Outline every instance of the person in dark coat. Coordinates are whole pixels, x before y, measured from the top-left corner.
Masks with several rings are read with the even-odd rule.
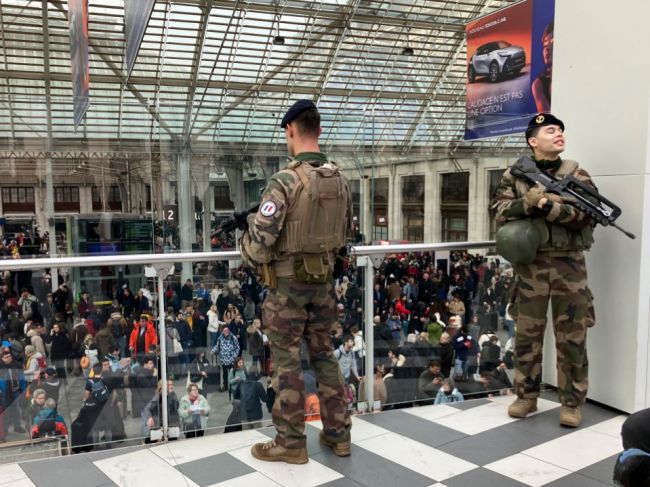
[[[261,329],[261,321],[258,319],[254,319],[251,325],[247,329],[247,337],[249,353],[252,355],[252,367],[259,369],[259,361],[263,358],[264,352],[263,335]]]
[[[440,338],[440,341],[438,349],[438,353],[439,359],[441,366],[441,373],[445,378],[450,377],[451,371],[453,367],[454,361],[454,350],[449,333],[443,332]]]
[[[247,379],[239,384],[240,397],[240,418],[243,423],[243,429],[253,429],[261,427],[261,420],[263,416],[262,405],[266,403],[267,399],[267,394],[259,380],[259,375],[255,373],[247,375]]]
[[[65,360],[70,356],[71,350],[71,343],[66,329],[58,322],[53,323],[53,324],[49,334],[46,338],[46,341],[51,344],[50,357],[52,364],[55,368],[59,378],[64,379],[66,378]]]
[[[141,367],[137,367],[131,390],[132,394],[131,410],[133,418],[141,418],[142,412],[144,408],[154,395],[158,379],[155,367],[155,359],[150,356],[146,356]]]
[[[3,347],[0,353],[1,357],[0,362],[0,399],[2,399],[2,415],[4,423],[5,433],[9,426],[13,426],[15,433],[25,433],[26,431],[21,424],[22,413],[21,406],[21,397],[27,386],[22,366],[15,360],[9,347]]]

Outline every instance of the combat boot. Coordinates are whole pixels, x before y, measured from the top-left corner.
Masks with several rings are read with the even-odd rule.
[[[582,416],[580,407],[561,406],[560,417],[560,424],[564,426],[575,428],[581,424]]]
[[[251,453],[253,457],[263,461],[282,461],[291,464],[305,464],[309,460],[306,447],[294,449],[289,449],[277,444],[274,440],[267,442],[254,444],[251,448]]]
[[[528,414],[532,412],[537,411],[537,398],[528,399],[526,398],[518,398],[508,407],[508,415],[512,417],[519,418],[525,418]]]
[[[320,442],[325,445],[331,448],[335,454],[340,457],[346,457],[351,455],[351,441],[336,442],[331,439],[327,437],[322,430],[320,433]]]

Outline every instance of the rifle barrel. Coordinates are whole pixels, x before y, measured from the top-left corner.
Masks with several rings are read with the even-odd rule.
[[[636,238],[634,234],[625,230],[616,224],[612,222],[610,225],[624,233],[625,235],[631,239],[635,239]]]

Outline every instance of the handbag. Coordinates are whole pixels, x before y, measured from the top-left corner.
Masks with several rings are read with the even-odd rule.
[[[178,354],[183,352],[183,348],[179,340],[175,337],[173,337],[172,340],[172,344],[173,352]]]
[[[184,422],[183,427],[183,431],[186,432],[191,432],[198,431],[202,430],[200,418],[198,414],[193,414],[190,421],[186,422]]]

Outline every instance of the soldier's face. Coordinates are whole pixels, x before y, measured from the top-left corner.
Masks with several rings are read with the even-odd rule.
[[[565,150],[565,140],[563,130],[557,125],[548,125],[540,128],[535,136],[531,137],[529,140],[530,145],[536,153],[548,157],[556,156]]]

